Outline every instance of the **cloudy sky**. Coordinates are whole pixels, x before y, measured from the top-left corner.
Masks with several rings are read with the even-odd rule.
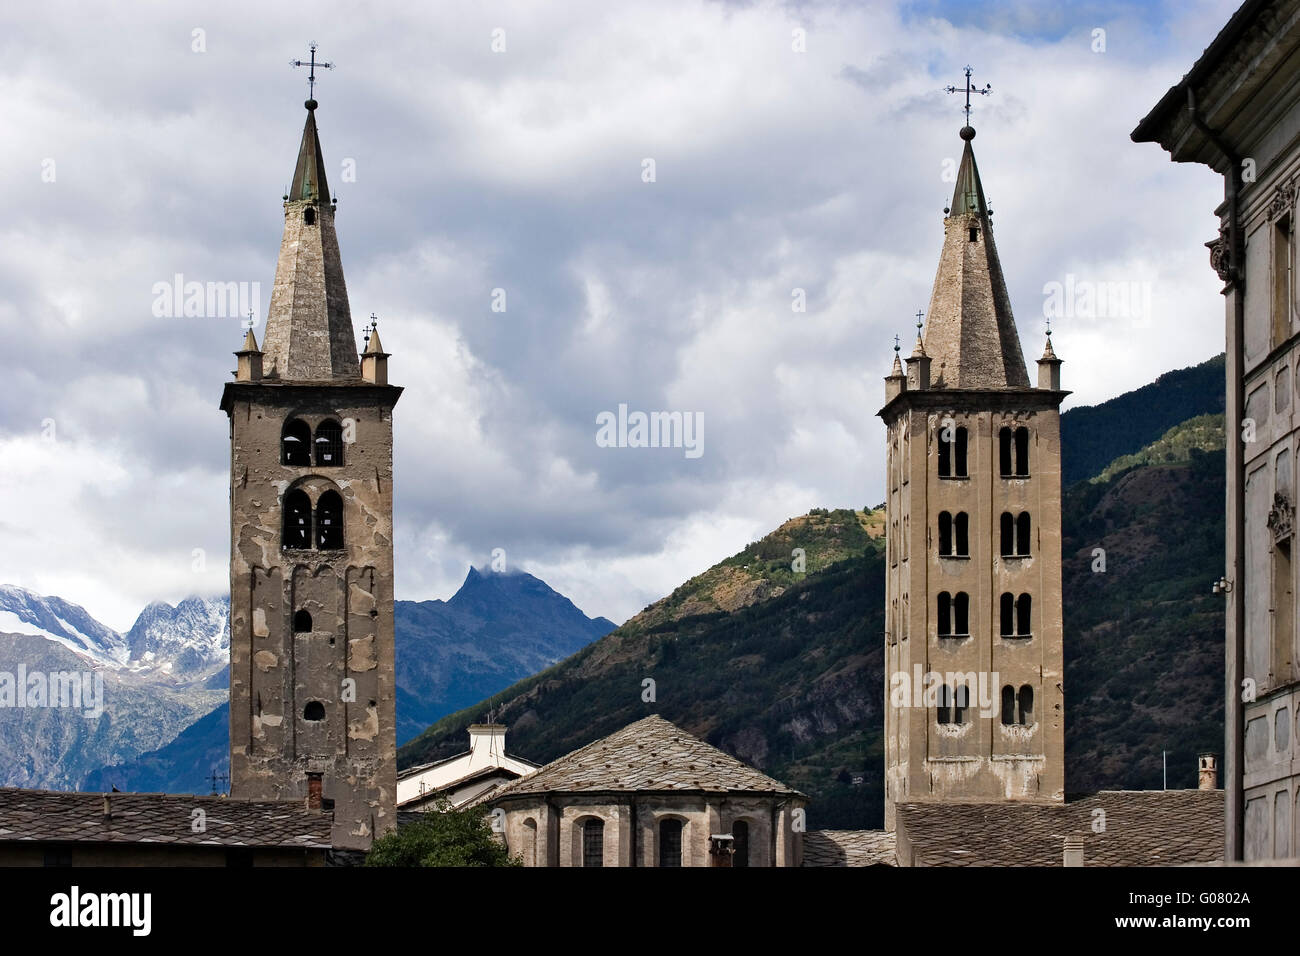
[[[9,358],[0,403],[0,581],[66,597],[122,630],[148,601],[227,589],[228,424],[217,404],[242,336],[238,316],[159,316],[158,284],[247,282],[263,329],[282,226],[281,196],[292,173],[305,112],[306,72],[289,66],[314,39],[337,68],[320,74],[318,114],[354,318],[378,314],[393,381],[407,388],[395,414],[398,598],[445,598],[497,548],[592,613],[620,620],[809,507],[863,507],[883,500],[882,392],[895,333],[910,341],[913,314],[928,304],[962,122],[959,97],[943,93],[969,62],[994,91],[975,105],[976,148],[1027,358],[1041,350],[1046,285],[1070,281],[1141,290],[1127,316],[1068,314],[1054,324],[1071,405],[1097,403],[1223,349],[1222,300],[1202,242],[1214,237],[1221,179],[1127,138],[1135,124],[1192,63],[1236,7],[1232,0],[1172,0],[1166,3],[753,3],[520,0],[516,3],[8,5],[0,14],[0,324]],[[703,413],[703,451],[598,447],[596,416],[623,403],[633,410]]]

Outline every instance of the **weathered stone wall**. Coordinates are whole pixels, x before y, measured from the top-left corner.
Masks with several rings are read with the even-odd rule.
[[[250,799],[307,798],[309,774],[321,774],[324,800],[334,802],[334,846],[362,850],[395,823],[396,768],[393,621],[392,466],[392,410],[401,389],[366,385],[311,385],[231,383],[223,403],[231,418],[231,796]],[[336,550],[283,549],[281,508],[287,491],[305,490],[314,508],[324,492],[334,489],[343,499],[344,548]],[[346,435],[342,467],[281,465],[280,440],[285,421],[299,418],[313,428],[328,418],[342,423]],[[299,609],[311,613],[312,630],[294,634],[293,619]],[[323,720],[307,719],[307,704],[323,706]]]
[[[796,831],[791,810],[805,806],[803,801],[757,796],[642,794],[635,797],[635,812],[631,797],[553,794],[548,801],[539,796],[505,801],[504,837],[510,854],[524,858],[525,865],[582,866],[582,830],[584,821],[595,816],[604,821],[604,865],[654,867],[658,865],[660,820],[676,818],[682,821],[682,867],[706,867],[710,865],[710,836],[732,832],[735,821],[742,820],[749,825],[750,867],[799,866],[802,860],[802,832]],[[777,838],[773,846],[773,820],[777,827]]]
[[[927,800],[1064,800],[1064,717],[1061,582],[1061,496],[1059,394],[1027,388],[992,391],[911,391],[887,409],[887,545],[885,714],[886,829],[894,829],[894,803]],[[972,700],[963,724],[938,724],[937,707],[913,699],[915,668],[922,674],[968,675],[973,691],[987,690],[985,700]],[[1027,427],[1030,437],[1028,477],[1006,478],[1000,474],[999,433],[1003,427]],[[937,462],[942,430],[948,421],[967,433],[967,477],[939,477]],[[966,636],[938,637],[937,611],[940,592],[969,595],[969,620]],[[1002,637],[999,602],[1002,593],[1031,595],[1031,637]],[[1002,557],[999,525],[1003,512],[1030,514],[1030,556]],[[1002,725],[1001,689],[1007,685],[1034,688],[1033,722],[1025,727]],[[944,512],[968,518],[968,558],[939,556],[938,517]],[[908,699],[895,706],[893,675],[906,675]]]

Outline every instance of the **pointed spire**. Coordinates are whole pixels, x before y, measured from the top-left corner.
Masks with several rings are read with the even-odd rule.
[[[261,381],[263,376],[263,352],[259,349],[251,323],[247,330],[242,349],[235,353],[238,361],[235,377],[237,381],[254,382]]]
[[[355,380],[360,376],[360,366],[334,221],[335,209],[329,204],[324,161],[314,117],[317,101],[307,100],[308,115],[292,184],[284,204],[284,229],[264,339],[266,377],[290,381],[322,381]]]
[[[318,105],[314,99],[309,99],[305,103],[308,113],[304,128],[298,157],[289,194],[290,200],[327,201],[329,195],[324,162],[315,121],[315,110]]]
[[[1030,384],[1005,282],[993,238],[990,216],[972,146],[975,130],[968,125],[959,132],[965,144],[950,209],[945,219],[945,238],[931,298],[924,348],[936,365],[935,388],[1028,388]]]
[[[1052,346],[1051,337],[1050,317],[1047,322],[1046,341],[1043,355],[1037,362],[1039,368],[1038,379],[1038,388],[1047,390],[1060,391],[1061,387],[1060,367],[1063,363],[1056,355]]]
[[[370,325],[366,329],[366,345],[361,358],[361,376],[364,381],[382,385],[387,383],[387,359],[391,356],[384,351],[377,330],[377,318],[372,312]]]
[[[377,324],[371,326],[367,339],[367,346],[364,354],[370,355],[381,354],[387,355],[389,353],[384,353],[377,330]]]

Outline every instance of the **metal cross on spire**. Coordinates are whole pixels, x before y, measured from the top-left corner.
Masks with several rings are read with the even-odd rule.
[[[924,313],[920,309],[916,314],[916,320],[917,318],[916,326],[919,332],[921,329],[923,324],[922,320]]]
[[[965,77],[965,87],[959,88],[951,85],[945,88],[947,93],[965,92],[965,103],[964,110],[966,117],[966,126],[970,127],[971,94],[988,95],[991,91],[991,85],[987,84],[982,88],[972,87],[971,83],[972,69],[968,64],[964,69]]]
[[[304,61],[296,59],[290,61],[293,67],[309,66],[309,102],[314,102],[315,67],[319,66],[323,69],[333,69],[335,65],[331,62],[325,62],[317,63],[315,57],[317,49],[317,43],[313,41],[309,43],[310,55],[310,61]]]

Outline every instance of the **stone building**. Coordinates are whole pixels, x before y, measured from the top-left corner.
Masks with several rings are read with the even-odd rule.
[[[687,733],[655,714],[560,758],[500,790],[482,805],[495,813],[510,853],[523,859],[525,866],[756,867],[801,865],[805,796]]]
[[[1132,133],[1133,141],[1158,143],[1174,161],[1204,164],[1224,177],[1225,199],[1215,210],[1219,235],[1208,243],[1211,264],[1224,284],[1226,339],[1226,415],[1228,440],[1225,574],[1217,588],[1226,598],[1226,678],[1225,721],[1226,859],[1247,861],[1300,856],[1300,644],[1295,597],[1300,571],[1295,549],[1296,455],[1300,448],[1300,422],[1294,397],[1300,382],[1300,292],[1296,279],[1296,205],[1300,168],[1300,0],[1247,0],[1182,79],[1166,93]]]
[[[402,771],[397,777],[397,807],[400,812],[432,810],[444,799],[454,809],[481,801],[512,782],[537,770],[538,764],[505,753],[505,725],[490,723],[469,725],[470,748],[467,752],[429,763],[410,767]]]
[[[920,801],[1062,801],[1065,796],[1061,568],[1060,402],[1060,364],[1049,342],[1039,363],[1036,388],[1028,378],[972,144],[976,131],[968,126],[959,131],[964,147],[951,206],[945,211],[944,240],[923,338],[919,333],[905,373],[896,353],[881,415],[887,428],[887,508],[885,826],[894,829],[896,805]]]
[[[358,356],[315,115],[318,103],[311,98],[289,194],[284,199],[284,229],[262,350],[249,329],[233,381],[226,384],[221,405],[230,418],[231,454],[231,795],[250,800],[317,799],[334,813],[333,846],[361,851],[395,823],[396,775],[394,699],[392,412],[402,390],[387,383],[387,360],[376,331],[371,330],[363,356]]]

